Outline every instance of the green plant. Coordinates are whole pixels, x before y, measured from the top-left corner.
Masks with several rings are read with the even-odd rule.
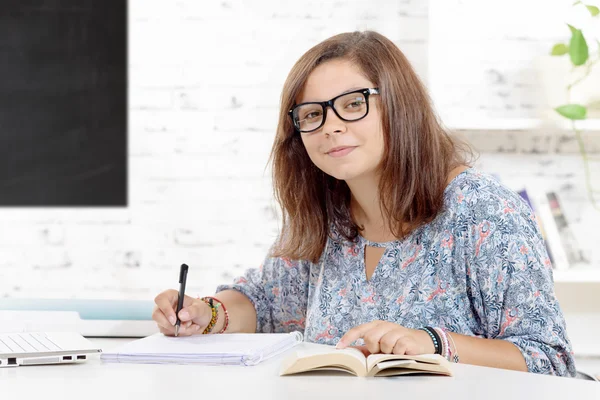
[[[587,189],[590,200],[595,209],[600,210],[600,205],[596,200],[595,195],[599,194],[600,190],[594,189],[591,181],[590,158],[586,151],[582,136],[582,132],[577,125],[577,121],[586,119],[589,108],[597,105],[587,104],[589,105],[575,104],[571,104],[571,92],[573,87],[583,82],[590,74],[594,65],[600,61],[600,41],[596,40],[598,44],[598,57],[594,59],[590,56],[588,42],[581,29],[568,25],[571,32],[571,36],[569,44],[561,43],[555,44],[551,51],[551,55],[556,56],[563,56],[568,54],[574,70],[580,68],[585,68],[585,73],[580,77],[569,84],[566,89],[567,93],[567,103],[555,108],[556,112],[570,121],[572,129],[577,140],[580,152],[584,162],[584,169]],[[574,7],[583,6],[588,10],[592,18],[597,18],[600,13],[600,9],[596,6],[584,4],[582,1],[576,1],[573,5]]]

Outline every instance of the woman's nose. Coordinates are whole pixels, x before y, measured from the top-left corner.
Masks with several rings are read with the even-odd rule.
[[[334,133],[340,133],[344,132],[346,128],[345,121],[341,120],[334,111],[334,110],[329,107],[326,109],[325,122],[322,128],[323,128],[323,132],[327,135]]]

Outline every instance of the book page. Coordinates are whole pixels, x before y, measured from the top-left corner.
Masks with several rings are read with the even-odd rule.
[[[310,349],[303,349],[295,352],[283,361],[280,375],[286,375],[310,371],[323,370],[329,369],[348,372],[360,376],[366,376],[366,361],[365,357],[361,351],[355,348],[337,349],[335,347],[326,345],[312,345]]]
[[[368,376],[395,376],[413,374],[431,374],[452,376],[452,373],[450,369],[443,365],[424,363],[412,360],[389,360],[391,361],[386,361],[376,364],[369,372]]]
[[[297,350],[298,356],[300,358],[302,358],[320,354],[342,354],[353,357],[366,365],[365,361],[365,357],[361,351],[355,348],[350,347],[343,349],[337,349],[333,346],[329,345],[316,344],[312,344],[309,349],[301,349]]]
[[[390,360],[414,360],[425,363],[434,364],[440,364],[447,360],[441,356],[436,354],[407,355],[383,354],[372,354],[367,357],[367,370],[371,370],[374,366],[382,362]]]

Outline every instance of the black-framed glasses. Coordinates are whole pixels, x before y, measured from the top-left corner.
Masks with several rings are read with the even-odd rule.
[[[350,122],[357,121],[364,118],[368,114],[369,108],[369,96],[379,94],[379,88],[364,88],[339,95],[328,101],[320,102],[308,102],[295,105],[289,112],[296,130],[302,133],[308,133],[319,129],[324,125],[326,117],[326,109],[330,106],[340,120]]]

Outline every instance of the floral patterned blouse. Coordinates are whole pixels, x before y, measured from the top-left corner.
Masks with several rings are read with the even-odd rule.
[[[520,349],[530,372],[568,376],[574,376],[576,372],[570,342],[567,336],[565,321],[554,293],[552,269],[541,234],[531,209],[518,195],[489,176],[471,167],[450,181],[444,192],[444,208],[433,221],[418,228],[403,240],[381,243],[371,242],[359,235],[356,240],[349,242],[332,229],[323,254],[318,263],[268,257],[260,268],[250,269],[230,285],[220,285],[216,292],[233,288],[245,294],[256,307],[258,332],[279,332],[302,331],[306,341],[334,345],[350,328],[375,320],[390,321],[412,329],[434,325],[461,334],[509,341]],[[384,247],[385,251],[370,279],[365,278],[364,246]]]

